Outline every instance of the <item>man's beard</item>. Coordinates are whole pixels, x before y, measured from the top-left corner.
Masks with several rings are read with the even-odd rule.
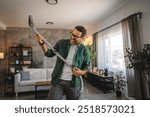
[[[71,44],[76,45],[77,45],[81,42],[79,40],[71,39]]]

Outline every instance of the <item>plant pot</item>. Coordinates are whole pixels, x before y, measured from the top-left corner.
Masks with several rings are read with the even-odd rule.
[[[116,91],[116,93],[117,97],[121,97],[122,92],[120,91]]]

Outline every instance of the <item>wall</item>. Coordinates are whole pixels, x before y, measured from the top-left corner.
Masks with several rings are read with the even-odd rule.
[[[33,53],[33,62],[39,64],[34,64],[33,68],[34,67],[49,68],[54,67],[55,63],[56,57],[50,58],[44,57],[44,55],[38,43],[35,39],[35,36],[33,32],[28,28],[8,28],[5,30],[0,30],[0,51],[2,50],[5,54],[5,58],[2,60],[0,60],[0,89],[1,93],[0,94],[0,98],[1,98],[3,94],[4,97],[4,85],[1,84],[4,84],[6,77],[7,79],[8,67],[8,51],[10,46],[16,46],[20,44],[25,45],[23,46],[28,46],[32,47]],[[55,43],[59,40],[63,38],[69,38],[70,36],[70,30],[62,29],[38,29],[38,30],[51,45],[54,46]]]
[[[7,71],[7,61],[6,60],[7,56],[6,58],[7,48],[6,50],[7,46],[6,35],[6,31],[0,31],[0,52],[3,52],[4,54],[4,59],[0,59],[0,71],[1,75],[5,72]]]
[[[120,21],[130,15],[137,12],[143,12],[143,14],[141,22],[142,29],[143,35],[143,43],[150,43],[150,38],[149,40],[150,35],[149,30],[150,32],[150,22],[149,24],[150,20],[150,0],[132,0],[132,1],[130,0],[129,2],[115,12],[101,21],[99,21],[92,30],[91,32],[94,33],[101,30],[106,28],[107,27],[119,21]]]
[[[34,49],[32,50],[33,52],[33,67],[42,67],[42,68],[46,67],[50,68],[48,67],[54,67],[56,57],[46,59],[46,57],[44,57],[44,55],[38,43],[35,39],[35,37],[34,33],[27,28],[7,28],[7,47],[8,45],[7,49],[11,46],[15,46],[19,44],[23,44],[25,46],[30,46]],[[70,30],[60,29],[38,29],[38,30],[51,45],[54,46],[55,43],[59,40],[63,38],[69,38],[70,32]]]
[[[4,93],[4,84],[3,86],[5,76],[6,76],[7,71],[7,67],[6,54],[7,49],[6,48],[7,44],[6,43],[6,31],[0,31],[0,52],[4,52],[5,54],[4,55],[5,59],[0,60],[0,99],[3,97]]]
[[[6,53],[7,49],[5,48],[7,48],[6,39],[6,31],[0,31],[0,52],[2,52]],[[2,72],[6,70],[6,67],[5,67],[7,63],[6,63],[5,59],[4,59],[0,60],[0,72]],[[4,54],[4,56],[6,59],[6,54]]]

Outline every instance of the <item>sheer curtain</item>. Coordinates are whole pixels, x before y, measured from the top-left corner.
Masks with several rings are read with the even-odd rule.
[[[125,72],[124,58],[123,45],[122,35],[121,24],[119,23],[115,25],[114,26],[103,31],[98,33],[97,44],[98,45],[97,48],[97,61],[98,69],[103,69],[107,68],[109,71],[113,71],[114,73],[119,71],[123,71],[124,74]]]

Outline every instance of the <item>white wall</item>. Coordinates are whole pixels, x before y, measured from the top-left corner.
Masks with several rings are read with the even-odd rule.
[[[130,15],[137,12],[141,12],[143,13],[141,23],[143,35],[143,43],[150,43],[150,0],[130,0],[128,3],[119,9],[111,15],[107,17],[103,20],[101,21],[97,24],[95,26],[92,30],[91,32],[94,33],[103,29],[104,29],[109,26],[119,21],[120,21]]]

